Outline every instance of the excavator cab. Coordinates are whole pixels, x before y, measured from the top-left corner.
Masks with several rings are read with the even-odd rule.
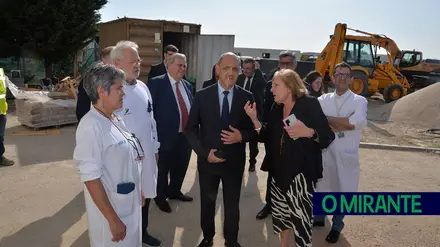
[[[372,47],[370,43],[368,42],[357,40],[345,39],[344,44],[344,50],[343,61],[349,64],[353,69],[352,73],[354,78],[350,87],[353,92],[360,95],[367,95],[369,86],[368,79],[373,75],[375,68],[375,62]]]
[[[430,59],[424,60],[422,52],[418,51],[414,51],[404,50],[395,60],[394,66],[406,77],[407,77],[411,84],[412,90],[415,90],[423,88],[439,81],[440,81],[440,64],[433,63],[428,60]]]
[[[402,54],[401,58],[395,60],[395,62],[394,66],[399,69],[407,68],[415,66],[421,63],[423,57],[421,52],[417,51],[403,51]]]

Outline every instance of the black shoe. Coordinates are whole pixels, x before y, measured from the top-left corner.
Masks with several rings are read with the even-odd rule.
[[[335,243],[339,240],[340,232],[337,231],[332,229],[329,233],[326,238],[326,241],[330,243]]]
[[[270,211],[270,206],[266,204],[263,208],[256,216],[257,219],[263,219],[267,217],[270,213],[271,209]]]
[[[171,213],[172,211],[167,201],[165,200],[155,200],[156,204],[160,210],[167,213]]]
[[[13,166],[15,162],[12,160],[5,158],[7,157],[1,156],[0,159],[0,166]]]
[[[313,227],[324,227],[325,226],[325,222],[323,221],[313,221]]]
[[[177,200],[179,200],[183,202],[188,202],[193,201],[193,198],[189,196],[181,194],[182,195],[179,195],[174,197],[170,197],[170,199]]]
[[[209,239],[203,239],[198,246],[199,247],[212,247],[213,245],[213,241],[212,239],[208,240]]]
[[[161,242],[157,239],[147,233],[142,237],[142,242],[143,246],[153,247],[160,246],[161,246]]]
[[[225,242],[225,246],[228,247],[241,247],[241,245],[237,242]]]

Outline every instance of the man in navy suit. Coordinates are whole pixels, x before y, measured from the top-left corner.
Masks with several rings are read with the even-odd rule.
[[[147,84],[152,96],[154,116],[157,124],[158,137],[160,144],[158,164],[158,175],[156,205],[163,211],[169,213],[172,211],[166,199],[176,199],[182,201],[193,201],[191,197],[184,195],[181,191],[181,187],[185,177],[191,154],[191,148],[186,138],[183,134],[193,100],[191,85],[183,79],[186,69],[187,63],[185,54],[175,53],[170,58],[167,73],[150,79]],[[168,184],[168,173],[170,176],[170,181]]]

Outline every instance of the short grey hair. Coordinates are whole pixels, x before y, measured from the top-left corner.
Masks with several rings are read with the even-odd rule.
[[[83,86],[92,103],[92,104],[96,104],[99,98],[98,93],[98,87],[100,86],[109,93],[112,86],[116,80],[124,80],[126,74],[121,70],[117,68],[113,65],[106,65],[101,62],[98,62],[91,65],[86,72],[83,78]]]
[[[217,64],[220,64],[222,60],[224,57],[229,55],[235,57],[235,60],[236,58],[238,64],[239,64],[240,67],[241,65],[241,61],[240,57],[235,54],[236,53],[231,52],[227,52],[225,53],[220,56],[218,61]]]
[[[297,63],[297,62],[295,54],[293,52],[286,50],[281,52],[280,51],[279,58],[286,57],[291,57],[294,65],[295,64]]]
[[[122,59],[123,57],[123,55],[122,54],[125,49],[129,48],[133,48],[137,50],[139,49],[139,47],[135,42],[129,41],[123,40],[125,41],[119,41],[111,52],[110,54],[112,63],[113,63],[118,59]]]
[[[175,54],[171,55],[170,60],[169,59],[170,64],[173,64],[176,58],[179,59],[183,59],[185,61],[185,65],[187,64],[187,60],[185,55],[181,53],[173,53]]]

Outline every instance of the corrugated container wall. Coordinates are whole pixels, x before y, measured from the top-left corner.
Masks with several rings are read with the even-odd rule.
[[[223,54],[227,52],[233,52],[234,45],[235,39],[235,35],[198,35],[197,62],[197,90],[201,89],[204,81],[211,79],[212,75],[212,69],[214,65],[218,62],[219,57]]]
[[[139,45],[139,54],[142,60],[140,80],[147,82],[148,74],[152,65],[159,63],[163,60],[163,47],[169,44],[174,44],[180,49],[182,53],[189,54],[196,45],[190,43],[197,40],[191,36],[195,37],[200,34],[200,25],[194,24],[190,24],[160,20],[150,20],[127,18],[123,18],[100,24],[100,49],[110,45],[114,45],[121,40],[129,40],[135,42]],[[196,68],[193,61],[188,61],[191,65],[188,69],[193,72]],[[196,74],[191,75],[189,72],[188,75],[196,77]]]

